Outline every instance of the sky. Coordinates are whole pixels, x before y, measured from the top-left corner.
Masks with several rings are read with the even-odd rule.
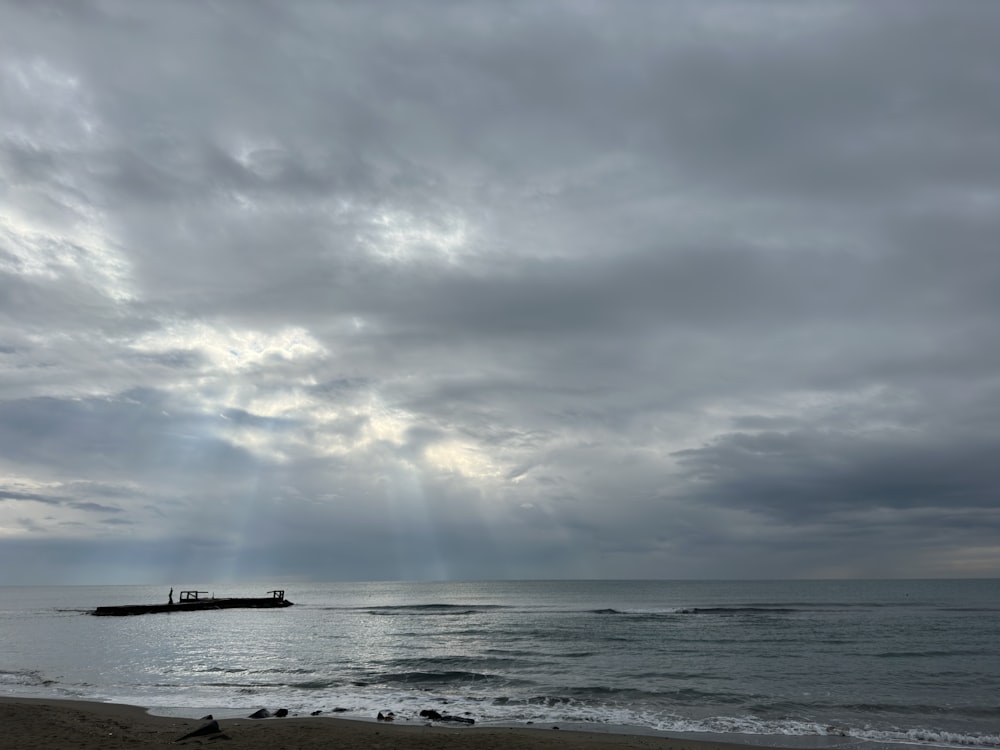
[[[339,2],[10,0],[0,3],[0,584],[169,583],[258,580],[676,579],[997,577],[1000,568],[1000,3],[524,0]]]

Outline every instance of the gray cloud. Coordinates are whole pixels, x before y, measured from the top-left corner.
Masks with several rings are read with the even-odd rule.
[[[996,252],[1000,60],[992,38],[999,11],[985,4],[704,2],[663,4],[439,3],[430,11],[407,4],[147,4],[56,1],[7,4],[0,11],[0,570],[36,581],[176,581],[182,577],[431,578],[889,576],[1000,576],[996,509],[998,256]]]
[[[20,500],[21,501],[31,501],[53,505],[59,504],[62,500],[38,494],[12,491],[0,490],[0,501]]]

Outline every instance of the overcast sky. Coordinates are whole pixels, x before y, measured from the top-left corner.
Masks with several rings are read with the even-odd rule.
[[[0,4],[0,583],[190,582],[259,579],[699,578],[1000,576],[1000,2],[556,2],[331,2],[6,0]]]

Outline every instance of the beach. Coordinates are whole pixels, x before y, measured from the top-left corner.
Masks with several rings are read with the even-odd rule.
[[[557,730],[550,726],[543,728],[503,728],[451,727],[354,720],[326,717],[300,717],[218,720],[218,730],[181,739],[211,723],[207,720],[154,716],[141,707],[96,702],[0,697],[0,719],[4,747],[45,748],[52,750],[103,750],[120,747],[155,748],[210,745],[256,750],[337,748],[343,750],[508,750],[519,747],[528,750],[564,750],[571,747],[592,750],[738,750],[742,745],[642,735],[597,733]]]

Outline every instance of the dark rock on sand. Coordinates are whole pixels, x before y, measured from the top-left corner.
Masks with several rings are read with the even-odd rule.
[[[393,721],[395,718],[395,714],[390,711],[384,713],[380,711],[377,716],[377,721]]]
[[[284,708],[282,708],[277,710],[274,714],[275,717],[284,717],[288,716],[289,710]]]
[[[214,715],[210,714],[200,718],[201,721],[210,721],[214,719]]]
[[[255,719],[269,718],[271,716],[270,712],[266,709],[262,708],[250,715],[248,718]]]
[[[433,709],[424,709],[419,712],[419,716],[433,721],[452,722],[456,723],[473,724],[475,723],[474,719],[465,717],[443,714]]]
[[[203,736],[213,734],[219,734],[221,730],[218,722],[213,720],[199,728],[175,740],[175,742],[180,742],[190,738]]]

